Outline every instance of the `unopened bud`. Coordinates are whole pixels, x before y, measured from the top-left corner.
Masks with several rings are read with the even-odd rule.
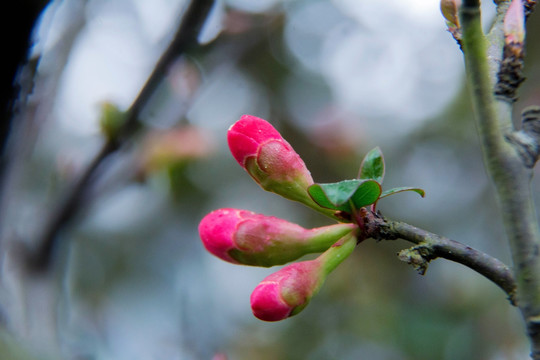
[[[460,27],[458,12],[461,5],[461,0],[441,0],[440,4],[440,8],[442,13],[444,17],[451,26]]]
[[[253,314],[258,318],[265,321],[279,321],[299,313],[306,307],[311,299],[319,290],[328,274],[353,252],[357,239],[353,236],[346,236],[314,260],[300,262],[291,264],[268,276],[254,289],[250,299]]]
[[[228,143],[232,154],[237,161],[263,189],[273,192],[292,200],[299,201],[311,207],[318,208],[308,195],[307,188],[314,183],[311,175],[304,162],[291,146],[271,124],[264,120],[250,115],[245,115],[228,129]]]
[[[306,229],[298,225],[275,217],[258,214],[246,210],[230,209],[218,209],[205,216],[199,224],[199,233],[204,246],[212,254],[224,260],[232,263],[265,267],[284,264],[297,259],[303,255],[325,251],[341,238],[356,229],[356,224],[338,224],[312,229]]]
[[[459,9],[461,5],[462,0],[440,0],[440,8],[441,12],[446,20],[447,24],[448,30],[456,40],[456,41],[461,42],[461,28],[459,18]]]

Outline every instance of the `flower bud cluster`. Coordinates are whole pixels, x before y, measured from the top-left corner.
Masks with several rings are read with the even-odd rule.
[[[256,287],[251,296],[251,304],[254,315],[261,320],[270,321],[281,320],[299,313],[319,290],[327,275],[353,251],[356,245],[356,235],[358,228],[356,224],[342,223],[311,229],[306,229],[298,225],[276,217],[267,216],[240,209],[225,208],[213,211],[204,217],[199,224],[199,233],[204,247],[211,253],[221,259],[236,264],[267,267],[286,264],[310,253],[323,253],[313,260],[302,261],[288,265],[267,277]],[[298,201],[328,215],[333,215],[313,201],[307,191],[313,180],[309,171],[300,157],[274,127],[264,120],[250,115],[245,115],[228,130],[228,144],[235,159],[263,189],[273,192],[292,200]]]

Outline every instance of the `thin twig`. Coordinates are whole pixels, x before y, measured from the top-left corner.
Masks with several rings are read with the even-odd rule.
[[[385,240],[402,239],[418,245],[400,252],[400,259],[414,266],[420,273],[424,274],[430,261],[438,258],[442,258],[456,262],[468,267],[490,280],[501,288],[508,296],[511,303],[515,305],[515,291],[516,287],[512,272],[503,262],[489,255],[464,244],[413,226],[403,222],[388,220],[379,214],[364,208],[360,211],[362,222],[363,236],[378,240]]]
[[[99,151],[58,206],[47,224],[38,242],[37,248],[29,253],[27,263],[30,269],[40,271],[46,271],[50,266],[52,257],[57,244],[60,232],[74,219],[86,201],[86,195],[104,160],[117,151],[140,127],[139,116],[171,66],[177,58],[191,48],[197,45],[197,39],[201,29],[206,20],[215,0],[193,0],[186,12],[173,40],[161,57],[145,84],[132,104],[126,112],[125,122],[117,137],[107,140]]]
[[[187,10],[173,40],[161,57],[147,81],[126,113],[126,122],[121,136],[129,136],[140,124],[138,120],[139,114],[147,103],[162,80],[166,75],[172,63],[182,54],[187,50],[197,45],[198,43],[197,39],[209,13],[214,4],[215,0],[192,0],[190,6]]]

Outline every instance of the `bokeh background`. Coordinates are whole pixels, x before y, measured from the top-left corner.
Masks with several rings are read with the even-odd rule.
[[[423,277],[397,258],[396,252],[411,245],[401,240],[377,242],[366,240],[328,279],[322,290],[301,314],[278,323],[263,323],[252,316],[248,300],[252,290],[265,276],[276,270],[230,265],[206,253],[199,239],[196,225],[205,214],[219,207],[242,208],[314,227],[332,223],[310,210],[260,189],[232,158],[226,144],[226,130],[244,113],[268,119],[303,157],[317,183],[355,178],[363,155],[372,148],[380,145],[387,163],[385,186],[419,186],[427,191],[424,200],[413,193],[400,194],[379,202],[382,214],[463,242],[511,263],[493,190],[486,176],[471,111],[460,49],[447,31],[437,1],[271,0],[218,0],[199,40],[204,45],[178,60],[141,117],[146,129],[107,162],[93,185],[91,199],[75,224],[63,232],[52,277],[29,277],[18,272],[18,257],[8,250],[11,242],[33,243],[67,187],[85,167],[104,141],[99,129],[100,108],[105,101],[127,110],[175,32],[188,1],[178,0],[52,0],[35,31],[32,59],[39,59],[31,102],[31,116],[10,139],[13,159],[2,205],[2,260],[0,353],[3,359],[210,359],[224,355],[231,359],[369,359],[373,360],[424,359],[525,359],[529,350],[519,315],[496,285],[458,264],[436,259]],[[521,88],[515,119],[526,105],[540,104],[540,16],[532,14],[528,26],[526,82]],[[496,9],[486,0],[482,8],[486,29]],[[539,205],[539,168],[532,185]]]

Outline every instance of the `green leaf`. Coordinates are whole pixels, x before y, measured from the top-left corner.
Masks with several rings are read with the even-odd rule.
[[[381,193],[381,189],[380,184],[373,180],[366,180],[354,179],[352,180],[345,180],[340,182],[324,184],[314,184],[308,188],[308,193],[316,203],[323,207],[352,213],[351,203],[357,209],[375,203],[378,199]]]
[[[351,199],[356,209],[372,204],[378,201],[380,197],[382,192],[381,185],[377,181],[371,180],[366,180],[360,185],[354,194]]]
[[[423,189],[411,187],[396,187],[398,188],[393,188],[385,191],[381,194],[380,198],[383,198],[400,192],[411,191],[418,193],[419,195],[423,197],[425,196],[425,192]]]
[[[338,210],[346,210],[350,211],[350,207],[348,205],[348,201],[354,194],[354,193],[362,182],[361,180],[355,179],[353,180],[346,180],[336,183],[316,184],[312,185],[308,188],[308,192],[314,201],[323,207]]]
[[[375,148],[368,152],[364,158],[362,162],[358,176],[359,179],[372,179],[378,182],[378,183],[382,183],[384,177],[385,169],[384,160],[382,152],[379,147],[375,147]]]

